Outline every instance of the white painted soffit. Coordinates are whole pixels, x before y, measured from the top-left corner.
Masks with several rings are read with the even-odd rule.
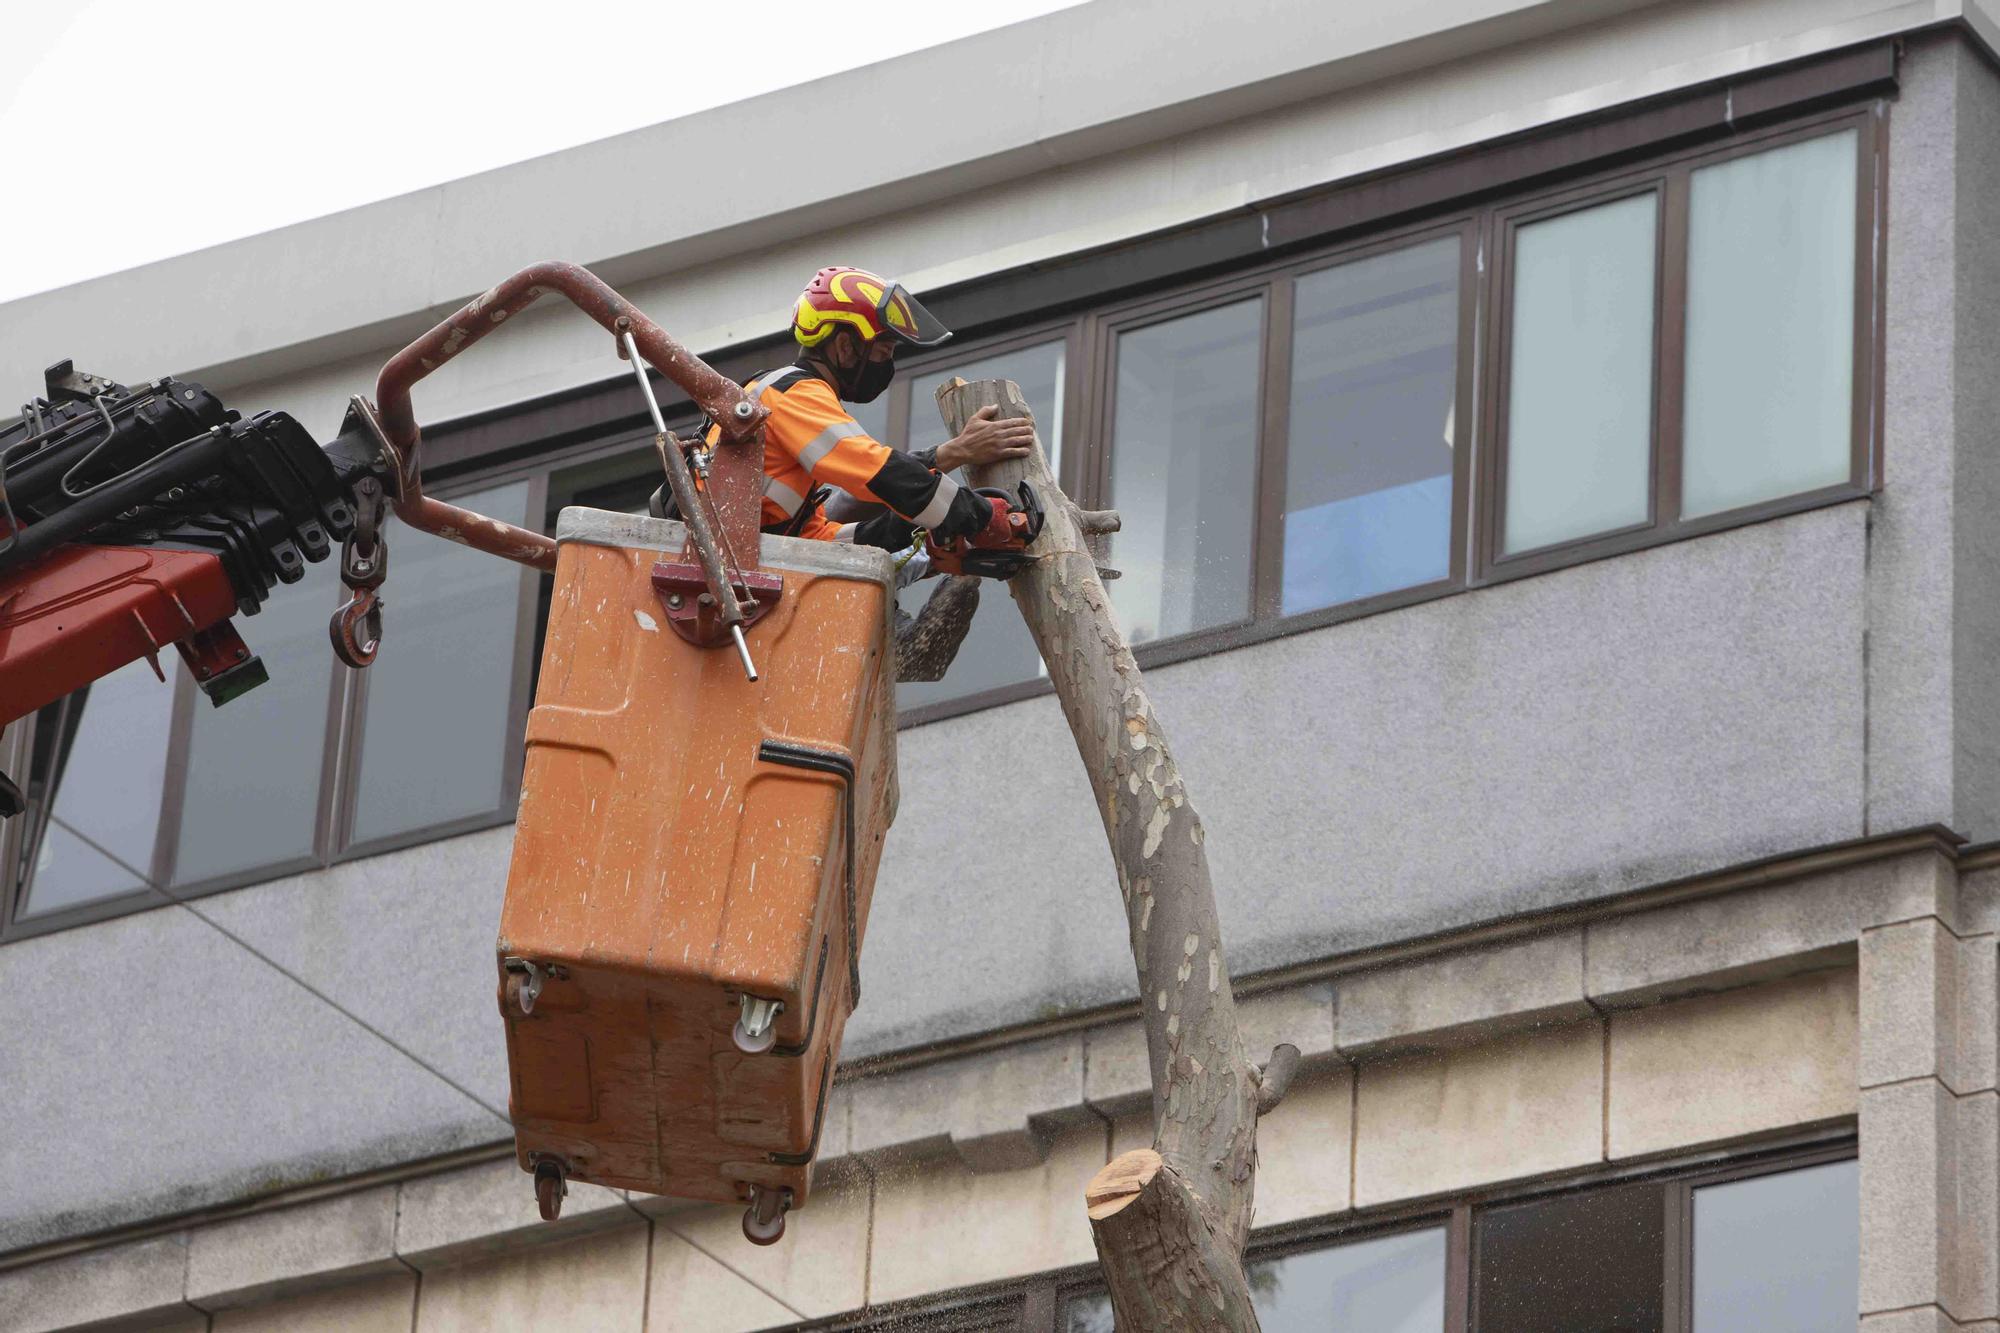
[[[1661,0],[1259,0],[1223,7],[1144,0],[1093,0],[1076,8],[373,204],[0,305],[0,401],[18,401],[39,389],[39,366],[56,355],[141,376],[172,370],[237,382],[399,342],[514,268],[542,258],[572,258],[621,283],[739,254],[893,210],[1112,153],[1650,8]],[[1736,0],[1742,10],[1766,10],[1792,38],[1720,52],[1714,66],[1668,72],[1667,87],[1967,15],[1969,4],[1990,27],[1996,0]],[[813,135],[830,122],[867,152],[822,150]],[[1633,97],[1656,91],[1663,78],[1635,51]],[[911,108],[927,108],[924,134],[910,134]],[[870,108],[881,116],[880,134],[867,134]],[[1592,109],[1563,102],[1549,117]]]

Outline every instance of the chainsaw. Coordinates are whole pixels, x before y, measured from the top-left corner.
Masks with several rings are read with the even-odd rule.
[[[1045,511],[1031,484],[1025,478],[1018,482],[1018,493],[1011,494],[1003,488],[983,487],[973,491],[993,506],[993,518],[987,527],[973,534],[941,540],[933,536],[926,536],[926,550],[933,566],[941,573],[974,575],[1005,580],[1017,573],[1033,559],[1026,549],[1038,538],[1044,525]]]

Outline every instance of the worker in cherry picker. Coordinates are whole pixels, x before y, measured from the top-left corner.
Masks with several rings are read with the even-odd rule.
[[[762,516],[764,531],[901,551],[913,548],[918,529],[937,541],[966,537],[958,546],[1005,546],[1009,535],[1006,502],[960,485],[950,474],[958,468],[1024,456],[1032,446],[1033,424],[1025,420],[996,420],[994,407],[981,408],[958,436],[932,449],[902,453],[873,440],[852,417],[846,404],[872,402],[891,384],[900,351],[938,346],[952,335],[902,285],[856,267],[826,267],[818,272],[796,302],[792,330],[800,351],[795,363],[752,377],[745,389],[768,410]],[[1011,574],[1026,558],[995,551],[969,562],[962,572]],[[842,492],[871,516],[841,523],[826,512],[833,491]],[[904,581],[930,570],[921,551],[904,568]],[[939,560],[945,572],[960,572],[957,560]]]

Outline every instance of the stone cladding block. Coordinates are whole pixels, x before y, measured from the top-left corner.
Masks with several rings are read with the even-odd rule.
[[[397,1257],[413,1268],[424,1270],[530,1244],[552,1241],[634,1220],[624,1192],[575,1181],[570,1182],[559,1220],[551,1224],[540,1219],[531,1176],[510,1156],[404,1182],[401,1186],[395,1240]]]
[[[1939,1080],[1924,1078],[1860,1092],[1861,1267],[1860,1300],[1863,1314],[1898,1311],[1936,1303],[1946,1308],[1956,1284],[1953,1227],[1957,1225],[1958,1118],[1955,1099]]]
[[[384,1185],[195,1228],[189,1233],[186,1300],[199,1308],[210,1310],[252,1303],[282,1292],[286,1296],[368,1275],[402,1271],[394,1252],[397,1186]]]
[[[1080,1035],[1065,1035],[855,1080],[849,1086],[852,1153],[872,1161],[903,1151],[917,1153],[949,1143],[972,1171],[1014,1171],[1045,1161],[1051,1131],[1084,1118],[1083,1041]]]
[[[819,1169],[808,1204],[789,1215],[783,1241],[769,1248],[752,1245],[741,1236],[741,1206],[687,1205],[655,1213],[654,1269],[649,1317],[654,1327],[710,1329],[716,1317],[747,1303],[746,1314],[766,1320],[760,1327],[835,1314],[865,1305],[874,1181],[859,1165],[835,1170]],[[780,1319],[767,1319],[766,1303],[780,1303]],[[727,1295],[738,1287],[763,1299]]]
[[[1481,1046],[1360,1063],[1356,1067],[1354,1203],[1358,1208],[1428,1196],[1600,1162],[1603,1142],[1603,1026],[1596,1021],[1547,1030],[1511,1035]]]
[[[1014,1278],[1091,1261],[1095,1254],[1083,1203],[1083,1188],[1107,1159],[1107,1132],[1102,1123],[1054,1135],[1045,1162],[1008,1172],[977,1172],[947,1157],[926,1163],[898,1163],[877,1173],[869,1300],[880,1303],[981,1283]]]
[[[418,1279],[414,1273],[404,1272],[372,1278],[259,1305],[221,1310],[213,1318],[212,1333],[409,1333],[414,1320]]]
[[[1859,1082],[1865,1088],[1921,1077],[1939,1077],[1954,1091],[1966,1091],[1958,1065],[1959,1038],[1960,942],[1935,918],[1926,917],[1866,930],[1860,944],[1861,1013]]]
[[[1583,932],[1569,929],[1409,963],[1388,965],[1341,979],[1336,1039],[1339,1050],[1351,1056],[1401,1046],[1438,1046],[1488,1040],[1513,1029],[1571,1023],[1591,1014],[1584,992]]]
[[[418,1301],[416,1333],[482,1333],[504,1329],[566,1329],[605,1333],[640,1333],[645,1324],[650,1227],[635,1215],[629,1225],[426,1272]]]
[[[0,1273],[0,1333],[34,1333],[109,1320],[164,1323],[194,1313],[184,1302],[188,1244],[186,1233],[175,1234],[71,1254]]]
[[[1811,973],[1762,985],[1611,1014],[1607,1130],[1608,1156],[1620,1159],[1834,1119],[1855,1112],[1856,984],[1852,970]]]

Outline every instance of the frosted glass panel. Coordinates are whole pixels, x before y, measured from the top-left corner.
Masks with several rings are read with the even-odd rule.
[[[335,663],[325,629],[333,610],[343,599],[336,555],[310,567],[300,585],[278,585],[257,614],[237,622],[240,633],[266,666],[269,682],[218,708],[196,693],[180,837],[175,857],[174,883],[187,884],[311,855],[317,819],[329,697]],[[433,539],[413,535],[396,544],[398,558],[405,547]]]
[[[140,659],[89,685],[75,717],[72,744],[48,810],[50,817],[35,855],[23,917],[51,912],[143,888],[150,873],[159,828],[167,746],[174,691],[155,677],[148,663]]]
[[[1349,263],[1301,278],[1296,287],[1281,610],[1290,615],[1444,578],[1449,571],[1453,461],[1452,426],[1456,384],[1460,243],[1455,237]]]
[[[1701,1188],[1694,1192],[1693,1330],[1702,1333],[1845,1333],[1855,1327],[1858,1297],[1859,1225],[1858,1163],[1847,1161]]]
[[[1856,132],[1850,131],[1731,160],[1691,173],[1683,514],[1693,518],[1844,482],[1850,477],[1855,252]]]
[[[1504,551],[1514,553],[1638,524],[1648,517],[1653,372],[1656,197],[1643,195],[1524,225],[1515,234],[1505,496]]]
[[[1248,613],[1259,392],[1262,299],[1252,299],[1124,333],[1118,338],[1109,505],[1121,514],[1123,529],[1111,539],[1111,562],[1124,577],[1108,585],[1116,613],[1131,642],[1140,642],[1243,619]]]
[[[909,443],[912,449],[942,444],[949,437],[933,398],[938,387],[954,375],[967,380],[1008,379],[1017,382],[1032,411],[1051,469],[1059,474],[1065,383],[1064,343],[1056,341],[960,363],[921,375],[912,380]],[[1037,677],[1042,671],[1040,656],[1004,584],[989,581],[982,585],[980,605],[958,654],[942,681],[898,684],[898,707],[914,708]],[[900,591],[899,605],[914,616],[940,584],[929,578]]]
[[[522,566],[448,542],[403,530],[393,552],[381,653],[368,671],[353,836],[356,842],[415,831],[460,818],[497,811],[504,792],[509,741],[525,720],[511,711]],[[527,483],[519,482],[453,500],[465,508],[518,524],[526,523]]]

